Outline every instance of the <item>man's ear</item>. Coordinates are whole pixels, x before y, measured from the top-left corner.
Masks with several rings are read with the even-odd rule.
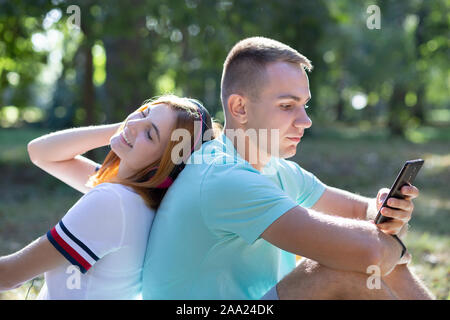
[[[247,121],[247,99],[244,97],[238,94],[233,94],[229,96],[228,101],[228,111],[232,118],[240,124],[245,124]]]

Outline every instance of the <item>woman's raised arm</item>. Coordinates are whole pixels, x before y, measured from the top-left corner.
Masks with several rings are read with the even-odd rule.
[[[45,135],[29,142],[28,147],[28,151],[30,159],[35,165],[79,191],[83,193],[89,192],[90,188],[85,185],[88,180],[89,176],[93,174],[98,164],[91,160],[81,155],[89,151],[109,144],[109,140],[119,127],[120,123],[117,124],[103,125],[77,128],[64,130]]]

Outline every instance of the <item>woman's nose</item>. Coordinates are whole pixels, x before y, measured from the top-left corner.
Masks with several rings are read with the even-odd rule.
[[[128,120],[125,127],[126,127],[134,134],[135,134],[141,129],[145,127],[147,127],[147,121],[144,121],[147,119],[132,119]]]

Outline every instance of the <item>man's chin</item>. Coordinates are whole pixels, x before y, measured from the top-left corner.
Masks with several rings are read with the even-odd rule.
[[[296,155],[297,151],[296,148],[288,148],[288,149],[281,151],[280,150],[279,158],[285,159],[290,158]]]

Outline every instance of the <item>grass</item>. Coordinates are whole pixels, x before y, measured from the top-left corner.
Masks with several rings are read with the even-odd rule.
[[[306,135],[299,146],[297,154],[292,160],[296,161],[304,168],[312,172],[327,184],[373,198],[381,187],[390,187],[405,160],[420,158],[425,159],[425,165],[418,175],[415,184],[420,190],[421,194],[414,202],[415,206],[410,230],[405,241],[413,257],[411,267],[426,284],[438,299],[450,299],[450,200],[448,185],[450,178],[450,165],[449,130],[425,129],[425,139],[407,141],[400,139],[391,139],[381,130],[358,128],[334,128],[319,131],[315,130]],[[79,198],[81,194],[31,165],[26,154],[26,142],[46,132],[35,130],[0,130],[0,169],[4,177],[0,182],[0,255],[5,255],[21,248],[51,228]],[[29,298],[33,300],[43,283],[42,277],[35,280],[32,287],[30,282],[15,290],[0,294],[0,299],[24,299],[30,287]],[[431,139],[429,132],[434,132]]]

